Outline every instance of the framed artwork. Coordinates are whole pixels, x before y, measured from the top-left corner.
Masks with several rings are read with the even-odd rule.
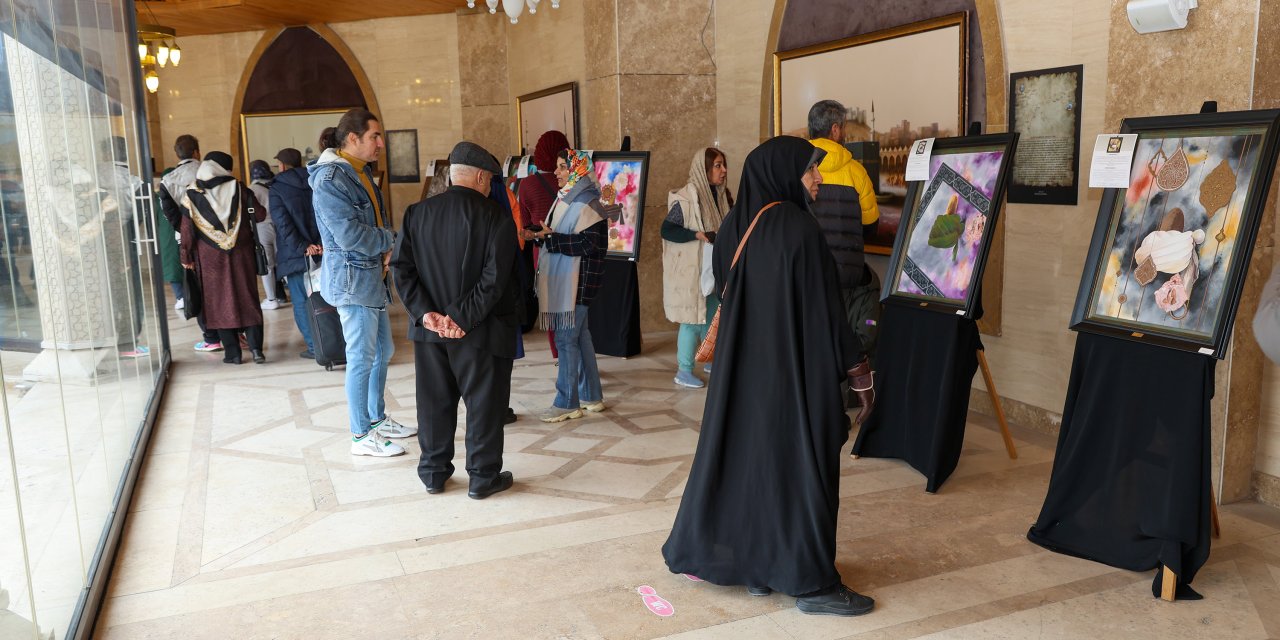
[[[633,261],[638,259],[641,245],[649,155],[648,151],[608,152],[598,151],[592,153],[593,170],[601,191],[601,202],[605,207],[605,216],[608,222],[608,257]]]
[[[959,13],[858,36],[773,54],[773,133],[808,138],[807,119],[809,108],[819,100],[836,99],[848,109],[842,142],[868,170],[876,189],[880,217],[876,232],[865,239],[865,252],[889,255],[899,230],[907,188],[904,173],[908,148],[916,139],[953,137],[964,133],[967,112],[968,42],[968,14]]]
[[[332,110],[281,112],[258,114],[241,114],[242,149],[244,156],[241,167],[247,168],[251,160],[264,160],[274,168],[275,164],[274,157],[282,148],[295,148],[301,152],[304,166],[319,157],[323,150],[318,148],[318,141],[321,131],[327,127],[336,126],[347,109]]]
[[[1280,110],[1125,119],[1121,132],[1139,134],[1127,189],[1105,189],[1072,317],[1071,328],[1222,357],[1228,342],[1276,162]]]
[[[972,318],[978,305],[977,296],[1018,142],[1018,133],[940,139],[936,140],[929,160],[929,180],[911,182],[905,201],[903,221],[889,264],[882,292],[882,301],[922,307]]]
[[[566,135],[571,148],[577,149],[580,139],[578,125],[578,87],[575,81],[517,97],[516,103],[518,142],[520,154],[531,154],[540,136],[547,131],[558,130]],[[542,168],[549,171],[555,168]]]
[[[389,179],[391,183],[417,183],[420,179],[418,144],[417,130],[386,130],[385,139]]]
[[[450,184],[448,169],[451,163],[446,159],[438,159],[428,163],[427,175],[425,177],[419,200],[423,200],[443,192]]]
[[[1015,73],[1010,75],[1009,98],[1009,130],[1019,134],[1020,138],[1007,198],[1009,202],[1060,205],[1076,205],[1078,201],[1081,109],[1083,64],[1067,67]]]

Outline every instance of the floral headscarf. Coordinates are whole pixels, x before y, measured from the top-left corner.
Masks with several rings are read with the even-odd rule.
[[[567,196],[578,181],[580,179],[592,173],[592,162],[590,157],[587,152],[572,149],[568,149],[564,152],[568,159],[569,175],[564,186],[558,192],[558,197],[563,198]]]

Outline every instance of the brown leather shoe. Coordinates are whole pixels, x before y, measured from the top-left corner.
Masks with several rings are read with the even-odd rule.
[[[865,357],[858,365],[847,371],[851,389],[856,395],[861,405],[860,411],[855,419],[856,424],[862,425],[870,415],[875,405],[874,374],[868,361]]]

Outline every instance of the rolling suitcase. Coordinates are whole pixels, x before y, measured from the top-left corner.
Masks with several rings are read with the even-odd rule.
[[[310,323],[316,362],[330,372],[335,366],[342,366],[346,365],[345,354],[345,343],[341,321],[337,309],[325,301],[319,292],[311,288],[311,276],[307,273],[308,297],[306,301],[306,308]]]

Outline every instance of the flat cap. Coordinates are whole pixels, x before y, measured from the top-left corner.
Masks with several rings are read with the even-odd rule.
[[[457,144],[450,153],[448,159],[451,165],[462,165],[474,167],[496,175],[501,173],[501,168],[492,155],[482,147],[472,142],[462,141]]]
[[[300,151],[294,148],[283,148],[276,154],[275,159],[289,166],[294,168],[302,166],[302,157]]]

